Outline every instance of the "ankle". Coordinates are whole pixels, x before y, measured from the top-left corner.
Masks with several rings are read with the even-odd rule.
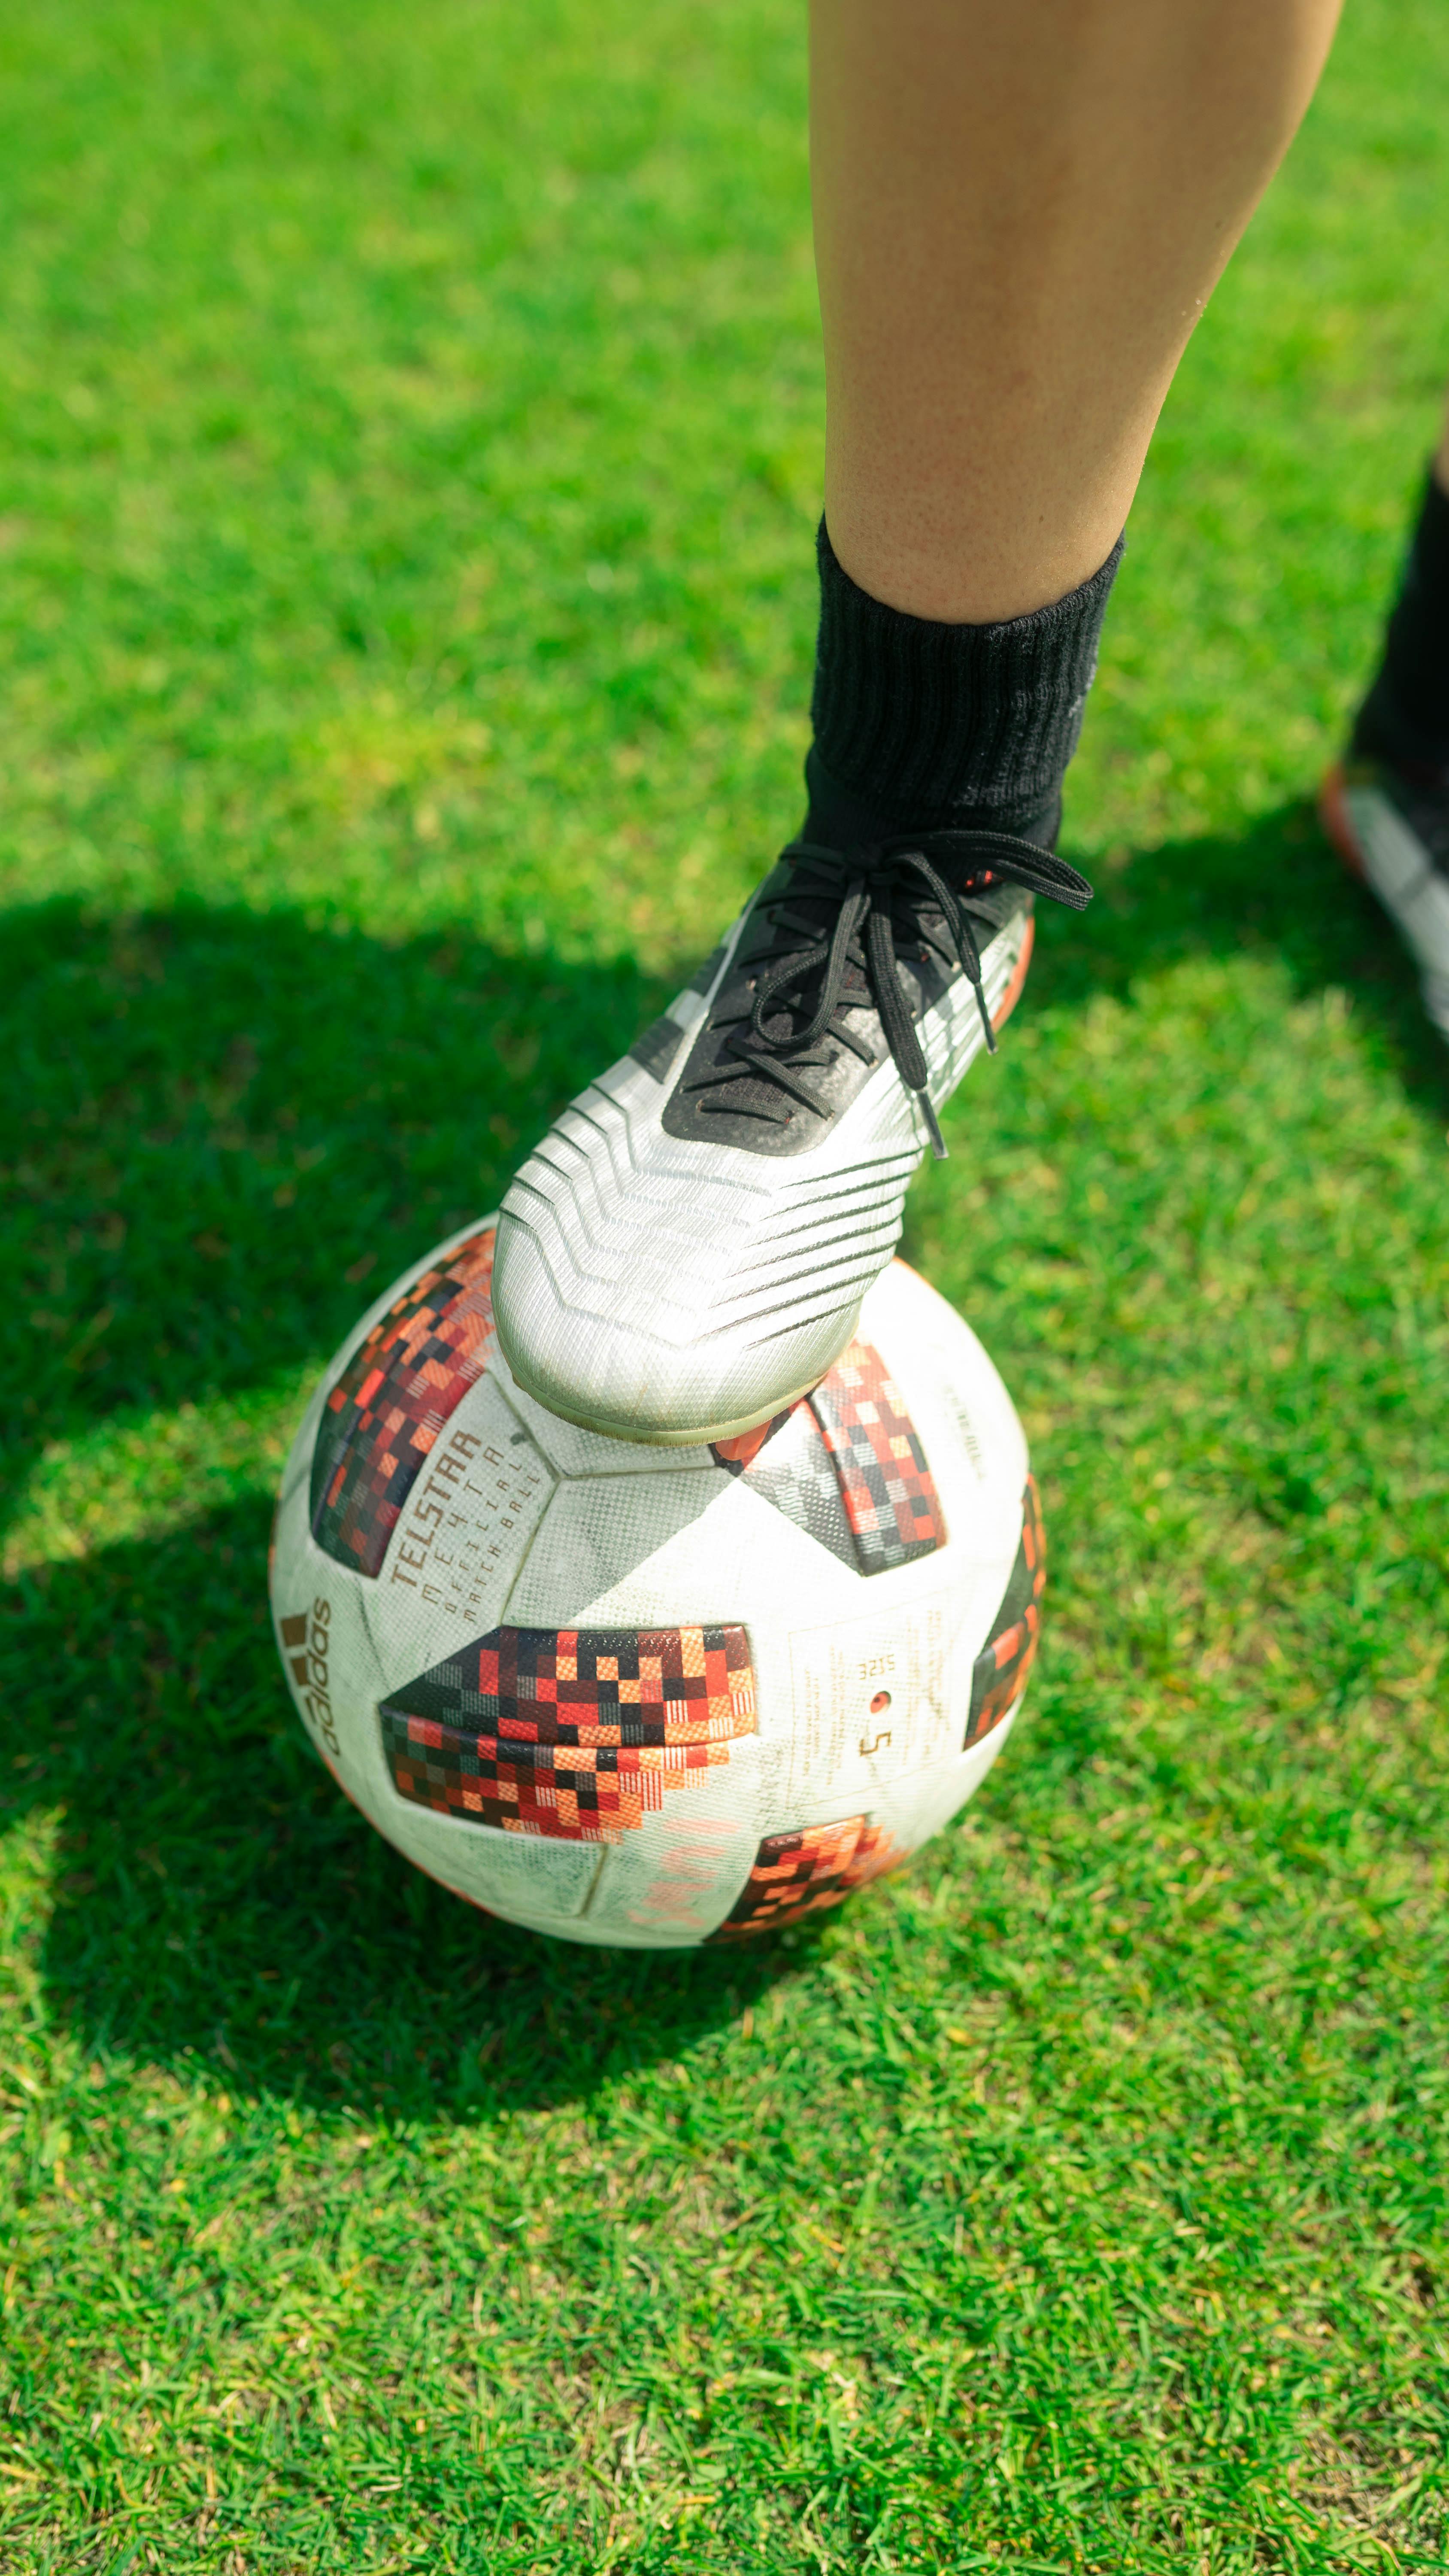
[[[871,598],[838,564],[823,521],[818,536],[821,612],[812,712],[814,739],[806,764],[809,836],[841,844],[905,831],[950,828],[1008,831],[1050,846],[1059,826],[1063,777],[1079,736],[1105,609],[1123,549],[1121,540],[1092,579],[1047,608],[994,625],[954,625],[916,617]]]
[[[813,744],[804,764],[808,806],[800,837],[846,849],[911,833],[945,829],[1006,832],[1045,848],[1055,848],[1061,822],[1062,798],[1060,787],[1045,801],[1035,794],[994,800],[964,801],[935,809],[919,802],[907,805],[861,796],[833,777]]]

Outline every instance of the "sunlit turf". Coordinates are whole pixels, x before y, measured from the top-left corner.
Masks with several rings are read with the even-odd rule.
[[[263,1615],[268,1496],[308,1377],[387,1274],[486,1205],[557,1104],[653,1010],[797,816],[822,426],[805,201],[801,25],[783,4],[388,8],[281,0],[228,16],[163,0],[60,0],[0,33],[4,1023],[5,1977],[0,2063],[6,2160],[0,2566],[21,2571],[695,2576],[695,2571],[1327,2571],[1445,2566],[1445,1632],[1449,1072],[1389,934],[1325,854],[1305,801],[1366,666],[1439,397],[1448,21],[1425,0],[1363,0],[1306,134],[1190,354],[1139,505],[1067,828],[1102,888],[1084,923],[1052,921],[1000,1063],[973,1078],[913,1204],[909,1252],[968,1311],[1005,1368],[1031,1430],[1053,1547],[1046,1650],[1025,1724],[963,1825],[846,1912],[747,1954],[659,1962],[576,1953],[483,1922],[401,1866],[315,1772],[286,1708]]]

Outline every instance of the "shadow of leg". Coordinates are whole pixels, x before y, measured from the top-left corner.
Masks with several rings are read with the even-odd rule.
[[[602,2077],[677,2052],[733,2014],[787,1967],[778,1944],[752,1954],[663,1957],[576,1951],[478,1915],[406,1865],[342,1799],[304,1745],[282,1693],[264,1601],[267,1502],[261,1497],[191,1527],[23,1578],[0,1661],[7,1724],[3,1774],[13,1817],[26,1805],[46,1811],[56,1840],[42,1967],[50,2004],[87,2046],[171,2065],[208,2066],[229,2090],[362,2103],[372,2115],[488,2112],[588,2094]]]

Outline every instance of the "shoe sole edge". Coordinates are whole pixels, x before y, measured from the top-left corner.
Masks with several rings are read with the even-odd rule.
[[[686,1451],[740,1437],[784,1412],[814,1391],[847,1348],[858,1321],[855,1317],[826,1369],[815,1371],[787,1395],[773,1397],[766,1407],[704,1427],[664,1429],[591,1416],[584,1410],[565,1409],[554,1394],[546,1394],[522,1376],[510,1360],[509,1367],[518,1385],[548,1412],[577,1428],[601,1438],[624,1441],[640,1447]]]

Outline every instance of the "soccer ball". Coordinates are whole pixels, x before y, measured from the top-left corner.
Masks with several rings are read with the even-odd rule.
[[[829,1905],[896,1864],[951,1818],[978,1786],[1009,1734],[1036,1649],[1044,1575],[1042,1529],[1022,1429],[1000,1378],[971,1330],[921,1278],[897,1261],[866,1295],[857,1336],[820,1386],[764,1427],[711,1447],[659,1450],[600,1437],[553,1417],[516,1385],[497,1346],[489,1301],[495,1220],[483,1219],[413,1267],[364,1317],[326,1374],[293,1445],[277,1510],[270,1589],[283,1665],[306,1730],[340,1785],[389,1842],[456,1894],[511,1922],[585,1943],[662,1949],[738,1941]]]

